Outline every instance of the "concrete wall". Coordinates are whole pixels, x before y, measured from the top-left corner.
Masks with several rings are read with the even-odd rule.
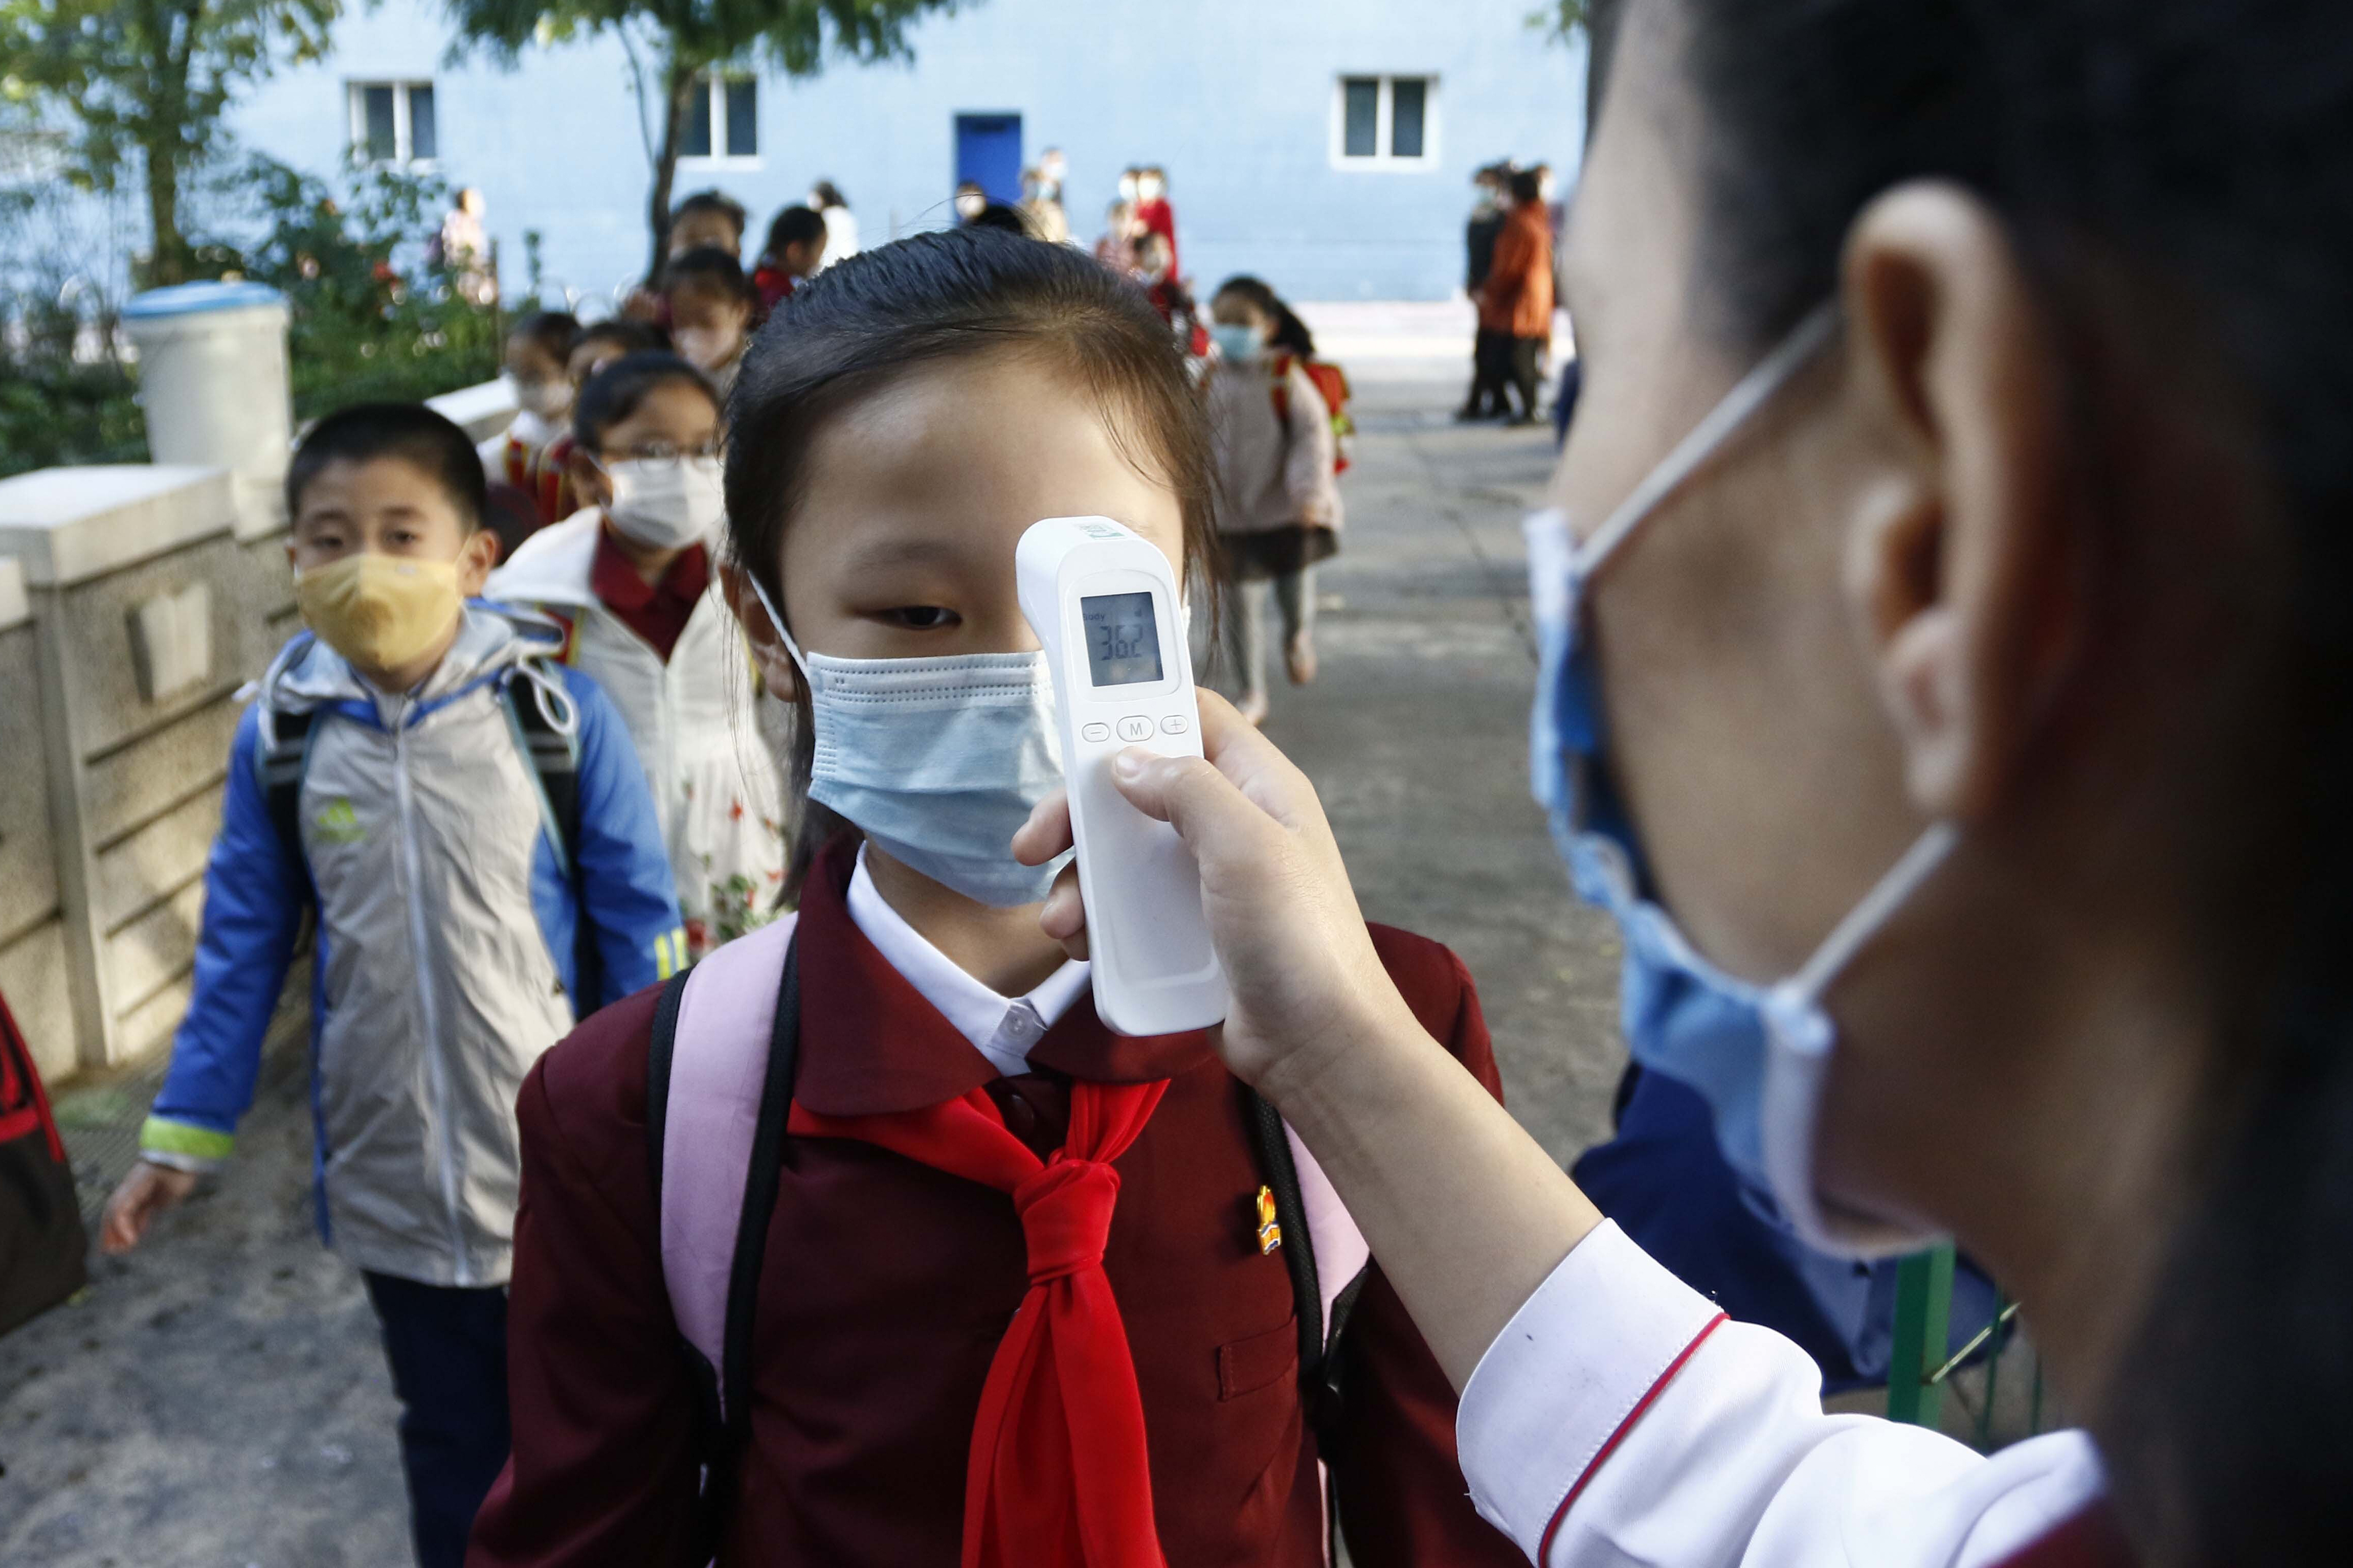
[[[240,690],[297,628],[281,500],[216,467],[143,465],[43,470],[0,481],[0,982],[47,1079],[134,1059],[162,1047],[185,1011],[202,908],[202,873],[219,823],[229,744],[241,710]],[[494,382],[432,400],[478,440],[503,427],[516,411],[505,384]]]
[[[760,65],[759,157],[681,167],[680,193],[716,184],[752,207],[758,227],[822,175],[843,187],[869,243],[948,221],[957,112],[1019,112],[1025,158],[1058,144],[1071,162],[1067,205],[1076,233],[1092,239],[1124,164],[1155,161],[1168,168],[1186,270],[1205,287],[1234,270],[1259,270],[1293,299],[1442,299],[1460,287],[1469,172],[1503,155],[1551,162],[1567,189],[1578,162],[1583,123],[1583,52],[1552,46],[1525,26],[1529,0],[1294,0],[1280,6],[1237,0],[1153,6],[1089,0],[985,0],[916,27],[914,64],[862,68],[836,61],[820,79],[796,83]],[[443,175],[483,189],[511,292],[521,292],[523,230],[543,232],[550,282],[602,297],[633,279],[644,261],[649,169],[627,56],[610,37],[528,48],[512,72],[474,58],[449,61],[447,21],[428,0],[346,9],[324,62],[280,73],[237,109],[231,126],[243,143],[300,166],[332,173],[350,141],[350,82],[432,81]],[[1334,102],[1339,76],[1377,72],[1436,77],[1431,155],[1422,166],[1371,171],[1342,166],[1334,153]]]
[[[216,830],[239,685],[259,670],[290,597],[282,552],[266,518],[242,525],[228,474],[218,469],[164,465],[45,470],[0,482],[0,555],[21,584],[24,612],[0,637],[0,688],[12,695],[0,715],[7,764],[0,773],[0,979],[49,1070],[111,1065],[159,1048],[185,1008],[201,906],[201,873]],[[10,832],[9,824],[38,824],[42,831]]]
[[[21,563],[0,557],[0,993],[5,993],[45,1077],[60,1075],[76,1066],[76,1040],[55,849],[50,822],[36,639]]]

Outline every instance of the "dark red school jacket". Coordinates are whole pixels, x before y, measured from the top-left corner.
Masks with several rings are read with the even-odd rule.
[[[1517,1549],[1474,1514],[1455,1452],[1455,1395],[1390,1286],[1374,1270],[1345,1336],[1346,1413],[1337,1452],[1320,1452],[1300,1395],[1293,1286],[1282,1254],[1258,1251],[1254,1200],[1261,1180],[1240,1089],[1198,1033],[1142,1039],[1111,1035],[1083,996],[1029,1053],[1035,1071],[1005,1079],[864,939],[845,907],[852,858],[833,853],[813,870],[800,912],[801,1034],[795,1098],[818,1112],[850,1117],[915,1110],[986,1085],[1011,1129],[1043,1157],[1063,1142],[1071,1074],[1108,1081],[1172,1080],[1148,1127],[1115,1164],[1123,1180],[1104,1260],[1134,1355],[1147,1430],[1156,1521],[1168,1568],[1305,1568],[1324,1563],[1318,1458],[1331,1466],[1345,1535],[1357,1566],[1521,1564]],[[953,1568],[959,1561],[967,1445],[988,1364],[1027,1286],[1024,1235],[1008,1196],[861,1142],[795,1137],[788,1149],[758,1298],[750,1448],[721,1564],[784,1568]],[[509,1313],[513,1457],[477,1521],[469,1568],[692,1568],[695,1397],[661,1275],[645,1126],[648,1044],[657,994],[649,990],[596,1015],[536,1064],[519,1095],[523,1173]],[[1376,949],[1423,1025],[1500,1098],[1490,1041],[1467,971],[1442,945],[1376,925]]]

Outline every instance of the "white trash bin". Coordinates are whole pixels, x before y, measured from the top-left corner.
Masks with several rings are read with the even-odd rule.
[[[292,433],[287,337],[289,312],[282,294],[259,282],[197,282],[153,290],[133,297],[122,312],[122,324],[138,355],[141,403],[153,462],[226,467],[236,479],[241,536],[270,531],[282,525],[280,492],[290,458]]]

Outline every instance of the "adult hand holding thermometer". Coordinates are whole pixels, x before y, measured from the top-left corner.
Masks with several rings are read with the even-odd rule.
[[[1198,867],[1173,827],[1143,814],[1122,795],[1111,777],[1112,760],[1131,746],[1167,755],[1202,756],[1197,700],[1177,586],[1166,556],[1141,536],[1106,517],[1048,519],[1030,526],[1016,549],[1019,604],[1044,649],[1052,676],[1080,886],[1088,913],[1093,992],[1099,1017],[1118,1034],[1159,1035],[1204,1028],[1225,1018],[1229,1004],[1226,980],[1204,920]]]

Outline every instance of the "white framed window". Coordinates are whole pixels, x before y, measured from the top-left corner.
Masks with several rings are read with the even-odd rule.
[[[1331,120],[1331,156],[1335,167],[1364,171],[1412,171],[1436,168],[1438,160],[1438,78],[1426,75],[1382,75],[1345,73],[1335,80]]]
[[[757,79],[750,76],[712,74],[698,79],[681,143],[681,158],[705,167],[756,168],[759,163]]]
[[[370,164],[431,165],[438,158],[438,132],[434,85],[429,81],[374,82],[353,81],[348,84],[351,144],[357,158]]]

